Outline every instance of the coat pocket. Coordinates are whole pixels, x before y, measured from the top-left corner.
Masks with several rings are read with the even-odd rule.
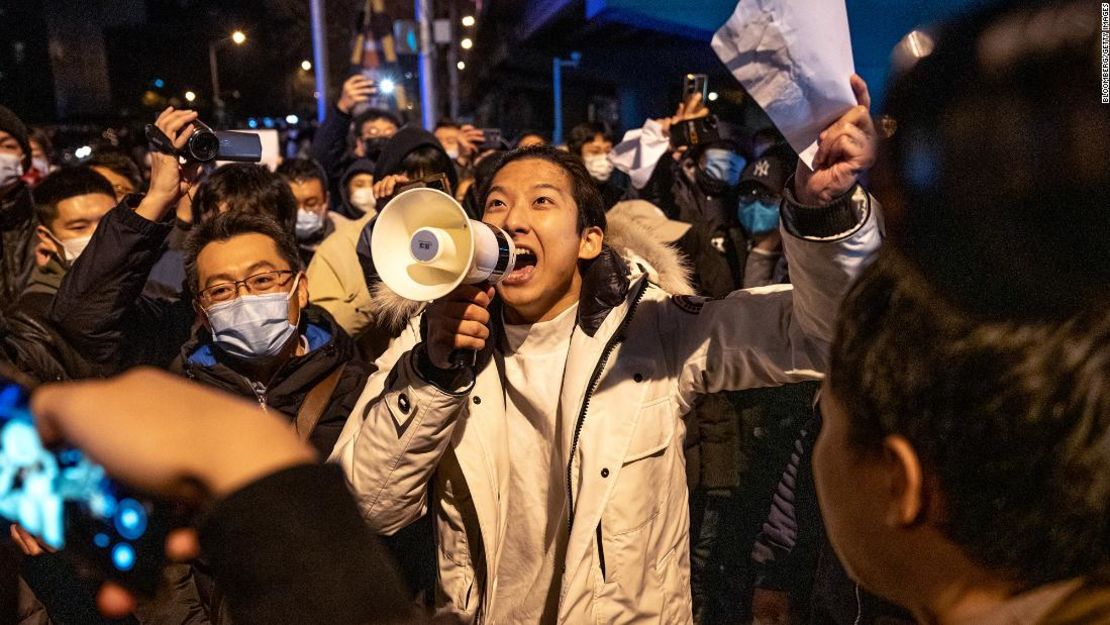
[[[673,446],[675,433],[675,421],[673,405],[668,399],[662,399],[642,408],[637,424],[623,458],[612,493],[604,512],[602,529],[605,535],[614,537],[639,530],[649,524],[659,513],[667,495],[660,490],[671,480],[667,473],[671,470],[673,451],[669,451]]]

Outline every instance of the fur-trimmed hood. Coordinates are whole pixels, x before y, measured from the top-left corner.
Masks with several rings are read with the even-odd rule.
[[[589,299],[601,302],[599,312],[607,312],[604,301],[621,301],[630,281],[643,275],[670,295],[694,295],[688,263],[677,248],[654,239],[629,219],[617,217],[609,220],[605,236],[606,252],[619,258],[627,268],[626,279],[618,281],[584,279],[583,290],[586,291],[591,284],[599,284],[599,288],[611,288],[615,281],[624,285],[622,292],[601,295]],[[394,334],[414,316],[423,310],[424,303],[406,299],[398,295],[382,282],[377,280],[371,287],[372,310],[376,324]],[[595,263],[588,271],[608,271],[611,263]]]

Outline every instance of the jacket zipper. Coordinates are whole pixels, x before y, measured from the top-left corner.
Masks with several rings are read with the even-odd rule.
[[[630,306],[626,316],[617,330],[607,343],[598,362],[591,376],[583,402],[577,419],[569,455],[567,470],[568,520],[568,533],[573,530],[574,508],[572,481],[572,469],[576,450],[592,396],[598,385],[600,376],[612,352],[625,338],[624,333],[647,289],[648,282],[645,278],[642,283],[639,292]],[[597,532],[600,538],[600,525]]]
[[[266,388],[261,382],[248,382],[255,395],[263,411],[267,411],[266,396]]]

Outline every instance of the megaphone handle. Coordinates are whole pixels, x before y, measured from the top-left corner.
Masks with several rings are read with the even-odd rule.
[[[472,369],[477,365],[477,351],[468,349],[457,349],[450,352],[449,359],[454,369],[463,369],[467,368]]]

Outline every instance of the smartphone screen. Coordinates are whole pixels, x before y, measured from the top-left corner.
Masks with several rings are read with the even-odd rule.
[[[28,402],[30,393],[25,388],[0,376],[0,516],[21,526],[44,544],[56,550],[65,549],[90,560],[104,575],[142,592],[153,593],[164,558],[164,543],[167,526],[164,513],[151,501],[137,496],[109,478],[103,467],[89,460],[81,451],[71,448],[49,449],[44,446],[34,425]]]

